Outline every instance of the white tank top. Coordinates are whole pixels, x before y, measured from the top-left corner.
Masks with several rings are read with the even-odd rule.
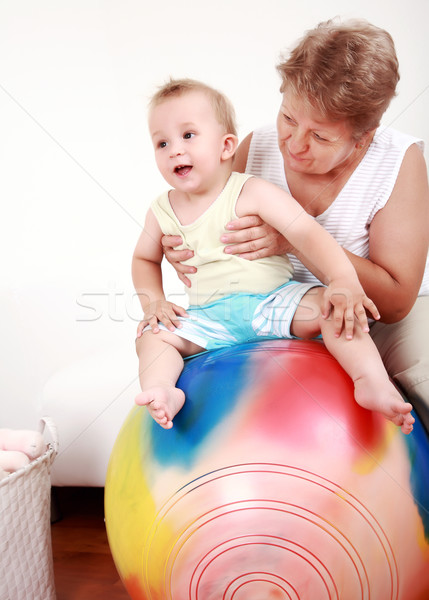
[[[405,152],[413,143],[417,143],[423,152],[424,146],[423,141],[390,128],[385,129],[379,128],[364,157],[337,197],[327,210],[315,218],[337,241],[342,247],[363,258],[369,258],[369,227],[376,213],[385,206],[393,190]],[[278,147],[276,126],[267,126],[258,129],[253,132],[246,168],[246,172],[266,179],[290,192],[285,177],[283,159]],[[313,282],[318,281],[295,256],[289,256],[294,268],[294,279],[301,282]],[[429,256],[424,276],[419,295],[429,295]]]

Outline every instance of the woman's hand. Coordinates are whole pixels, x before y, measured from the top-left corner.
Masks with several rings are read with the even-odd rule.
[[[164,299],[162,299],[151,303],[145,307],[143,320],[139,324],[137,330],[137,337],[141,337],[144,328],[149,325],[151,328],[153,333],[157,333],[160,331],[158,323],[162,323],[168,330],[174,332],[175,328],[179,328],[182,326],[177,316],[184,317],[188,316],[188,315],[185,309],[175,304]]]
[[[229,222],[226,226],[228,232],[222,235],[220,241],[226,244],[225,252],[228,254],[234,254],[248,260],[253,260],[275,255],[283,255],[289,252],[293,252],[293,249],[286,239],[275,229],[265,223],[257,216],[245,216]]]
[[[164,254],[167,260],[173,267],[176,271],[179,278],[187,287],[191,287],[191,282],[185,274],[196,273],[196,267],[189,265],[184,265],[182,261],[185,261],[193,257],[194,253],[192,250],[186,249],[176,250],[175,247],[181,245],[183,241],[180,236],[174,236],[164,235],[161,239]]]
[[[355,330],[355,326],[359,325],[364,332],[369,332],[369,325],[366,311],[367,309],[374,319],[380,319],[380,314],[374,302],[366,296],[360,284],[354,286],[350,285],[350,281],[344,280],[345,281],[337,280],[328,285],[324,293],[322,312],[325,319],[332,316],[334,327],[334,336],[339,337],[343,329],[348,340],[352,339]]]

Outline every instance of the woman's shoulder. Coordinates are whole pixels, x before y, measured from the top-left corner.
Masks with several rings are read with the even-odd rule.
[[[361,187],[366,179],[367,193],[371,190],[374,194],[388,198],[396,181],[397,177],[405,156],[410,147],[414,145],[419,146],[423,153],[424,146],[422,140],[413,136],[401,132],[391,127],[379,127],[376,131],[373,139],[362,161],[358,166],[355,172],[351,182]],[[380,190],[383,190],[382,195]]]
[[[379,127],[376,131],[373,142],[374,147],[378,148],[385,151],[389,149],[402,151],[408,149],[412,144],[416,144],[420,148],[423,153],[424,149],[424,143],[422,139],[400,131],[392,127]]]
[[[252,156],[256,153],[265,153],[267,149],[276,148],[277,146],[277,132],[275,124],[271,124],[257,128],[245,136],[239,145],[234,160],[234,169],[237,171],[244,171],[248,158],[250,152]]]
[[[273,124],[257,128],[253,132],[249,144],[246,167],[247,172],[272,182],[289,192],[285,177],[283,159],[278,146],[278,138],[276,126]]]
[[[423,141],[390,127],[384,128],[380,127],[376,131],[373,139],[365,155],[329,210],[330,215],[336,209],[341,216],[344,212],[344,205],[349,206],[349,211],[354,206],[359,207],[359,215],[354,217],[364,219],[367,225],[371,222],[377,212],[384,207],[390,198],[398,178],[407,151],[414,145],[419,145],[423,151]]]
[[[275,124],[271,123],[257,128],[253,130],[251,139],[251,143],[255,145],[258,144],[273,144],[277,145],[277,129]]]

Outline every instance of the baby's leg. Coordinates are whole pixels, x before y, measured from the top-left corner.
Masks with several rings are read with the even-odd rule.
[[[170,332],[162,331],[155,334],[148,330],[137,339],[136,348],[139,359],[139,375],[142,392],[137,395],[135,399],[136,404],[146,406],[154,420],[165,429],[170,429],[173,425],[173,419],[183,406],[185,399],[184,392],[176,387],[176,383],[183,368],[183,357],[199,352],[203,349],[195,344]]]
[[[413,428],[414,419],[411,414],[412,404],[403,401],[402,397],[394,385],[390,380],[380,356],[369,334],[362,332],[358,327],[352,340],[348,340],[342,335],[338,338],[333,335],[333,329],[327,320],[326,325],[322,325],[322,335],[326,346],[353,380],[355,388],[354,393],[356,401],[365,408],[378,411],[395,424],[401,427],[402,431],[407,434],[411,432]]]
[[[413,428],[414,419],[411,414],[412,404],[403,401],[402,397],[389,378],[377,349],[368,333],[364,333],[358,323],[352,340],[347,340],[343,334],[337,338],[334,333],[333,322],[322,317],[316,306],[321,306],[323,288],[316,288],[305,295],[296,313],[292,326],[292,332],[299,337],[313,337],[321,332],[325,344],[327,348],[353,380],[354,384],[354,393],[356,401],[365,408],[378,411],[401,428],[404,433],[410,433]]]

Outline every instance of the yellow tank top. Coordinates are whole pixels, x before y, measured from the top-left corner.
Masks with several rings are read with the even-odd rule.
[[[193,249],[194,257],[185,263],[197,267],[197,273],[188,276],[192,284],[191,288],[185,288],[191,305],[204,305],[233,294],[242,293],[249,293],[253,294],[268,293],[291,279],[293,272],[293,268],[287,256],[275,256],[251,261],[224,253],[224,246],[220,241],[220,237],[225,231],[225,224],[236,217],[236,202],[246,181],[251,175],[233,172],[221,194],[199,218],[189,225],[181,225],[170,205],[168,192],[163,193],[152,203],[151,208],[164,234],[182,236],[183,244],[180,248]]]

